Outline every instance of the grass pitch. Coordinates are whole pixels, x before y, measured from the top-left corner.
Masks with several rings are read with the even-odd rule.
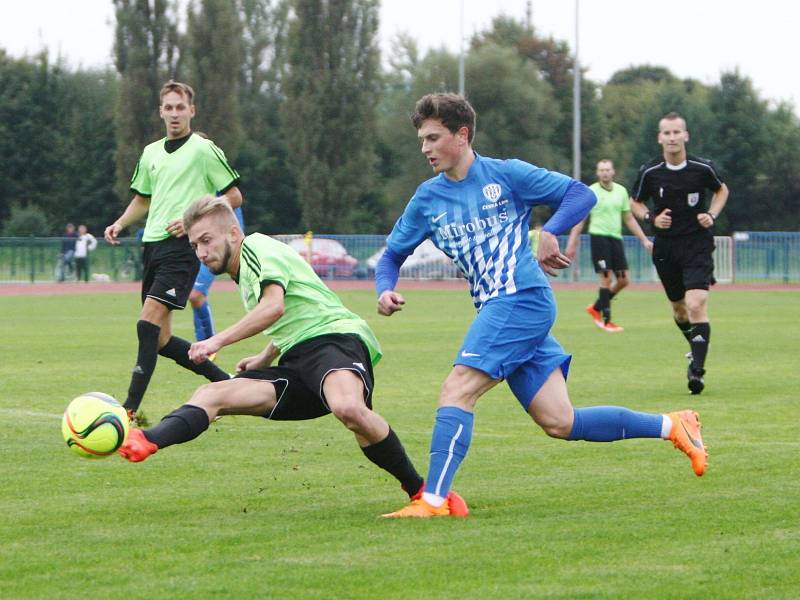
[[[225,417],[194,442],[165,449],[141,464],[130,464],[117,457],[88,462],[70,454],[60,437],[60,414],[73,396],[96,389],[123,399],[135,354],[136,294],[0,298],[0,383],[1,453],[0,598],[140,597],[329,598],[795,598],[800,588],[800,445],[798,438],[800,376],[796,316],[800,292],[713,291],[711,295],[712,339],[705,393],[690,398],[685,381],[685,342],[673,324],[662,292],[632,289],[614,301],[614,320],[627,328],[615,336],[596,329],[582,309],[593,298],[590,290],[557,291],[560,315],[554,333],[574,358],[568,386],[575,406],[615,404],[657,413],[690,407],[700,411],[711,464],[704,478],[694,477],[688,459],[663,440],[635,440],[606,444],[550,440],[522,412],[504,384],[479,401],[472,448],[454,483],[473,509],[468,520],[384,521],[375,516],[403,505],[406,499],[393,480],[366,461],[349,433],[332,417],[301,423],[273,423],[249,417]],[[466,291],[408,291],[405,311],[389,319],[376,316],[372,292],[342,292],[346,305],[369,319],[383,345],[385,358],[376,370],[375,408],[390,421],[424,475],[437,394],[473,313]],[[143,406],[153,420],[183,403],[201,380],[161,358]],[[212,300],[219,328],[236,321],[243,311],[234,292],[213,292]],[[223,368],[232,369],[238,358],[260,349],[264,340],[250,339],[219,354]],[[187,311],[175,318],[175,333],[191,339],[191,314]]]

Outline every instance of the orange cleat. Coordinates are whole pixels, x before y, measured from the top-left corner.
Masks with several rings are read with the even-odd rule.
[[[430,504],[421,497],[413,500],[410,504],[397,511],[380,515],[384,518],[426,518],[442,516],[465,517],[470,513],[466,503],[461,496],[456,493],[451,491],[441,506],[435,507]]]
[[[702,426],[698,419],[699,414],[691,410],[684,410],[679,412],[667,413],[672,422],[672,427],[669,438],[675,447],[688,455],[691,460],[693,470],[697,476],[702,476],[707,466],[707,452],[702,440],[701,431]]]
[[[591,304],[586,307],[586,311],[592,318],[595,323],[599,327],[603,328],[603,322],[601,313],[595,309],[593,304]]]
[[[125,442],[117,451],[122,457],[131,462],[140,462],[158,451],[158,446],[147,439],[141,429],[131,428]]]
[[[613,323],[613,322],[609,321],[603,325],[603,329],[608,332],[613,333],[621,332],[624,331],[624,328]]]

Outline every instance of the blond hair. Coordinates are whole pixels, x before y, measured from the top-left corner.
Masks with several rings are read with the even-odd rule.
[[[217,196],[207,194],[194,201],[185,211],[183,215],[183,222],[184,230],[188,232],[196,223],[207,216],[212,216],[216,218],[224,224],[239,225],[229,201],[225,195]]]

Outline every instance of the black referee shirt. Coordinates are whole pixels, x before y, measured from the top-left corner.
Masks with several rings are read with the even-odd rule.
[[[675,167],[666,163],[663,157],[659,157],[641,166],[636,182],[632,188],[632,200],[639,202],[653,201],[653,214],[658,215],[666,209],[671,209],[672,224],[669,229],[652,228],[655,235],[665,237],[673,237],[708,231],[697,222],[697,215],[707,211],[706,190],[710,189],[715,193],[723,184],[711,160],[687,155],[687,160],[680,166]]]

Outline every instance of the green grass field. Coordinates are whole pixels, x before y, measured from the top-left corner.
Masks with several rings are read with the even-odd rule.
[[[635,440],[602,445],[549,439],[528,419],[505,386],[499,386],[479,401],[472,448],[455,481],[472,508],[466,520],[384,521],[376,516],[405,504],[399,487],[364,458],[351,436],[333,417],[296,424],[269,422],[250,417],[225,417],[194,442],[165,449],[141,464],[130,464],[115,456],[101,461],[82,460],[68,451],[60,436],[60,416],[71,397],[93,389],[124,398],[135,353],[136,294],[44,297],[0,297],[0,420],[1,474],[0,597],[5,598],[430,598],[797,598],[800,593],[800,357],[796,316],[800,292],[715,291],[711,294],[712,342],[704,395],[690,398],[685,385],[685,343],[673,323],[661,291],[629,290],[614,302],[615,318],[627,331],[613,336],[595,328],[583,311],[592,291],[557,291],[560,315],[554,333],[574,357],[569,384],[574,405],[621,404],[637,410],[662,412],[691,407],[700,411],[711,464],[704,478],[695,477],[685,456],[661,440]],[[386,355],[376,370],[375,408],[394,426],[423,474],[438,391],[473,313],[466,292],[408,291],[406,309],[389,320],[376,316],[372,292],[341,292],[346,304],[371,321]],[[143,406],[153,419],[185,402],[201,380],[161,358]],[[242,309],[234,292],[212,293],[218,327],[238,319]],[[261,348],[263,340],[252,339],[222,351],[219,364],[231,370],[238,358]],[[177,314],[175,333],[191,339],[191,313]]]

